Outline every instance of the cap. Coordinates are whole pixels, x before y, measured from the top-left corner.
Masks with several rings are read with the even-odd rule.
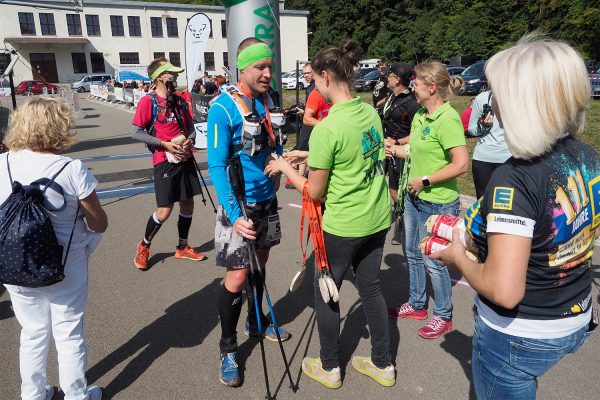
[[[408,85],[413,74],[413,66],[409,64],[402,62],[396,62],[390,66],[383,69],[383,74],[393,73],[399,77],[402,82],[406,85]]]
[[[161,74],[165,72],[171,72],[179,74],[180,73],[184,71],[184,68],[174,66],[169,62],[167,62],[162,64],[155,70],[150,78],[153,81]]]

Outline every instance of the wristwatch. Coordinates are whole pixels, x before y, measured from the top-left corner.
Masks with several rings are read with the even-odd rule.
[[[430,187],[431,185],[430,181],[429,180],[428,176],[423,176],[421,179],[422,183],[424,187]]]

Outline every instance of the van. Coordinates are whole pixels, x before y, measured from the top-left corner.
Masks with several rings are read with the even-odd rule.
[[[113,79],[110,74],[95,74],[93,75],[88,75],[84,76],[81,80],[73,83],[72,88],[73,91],[82,92],[90,91],[90,85],[99,85],[103,80],[105,81]]]

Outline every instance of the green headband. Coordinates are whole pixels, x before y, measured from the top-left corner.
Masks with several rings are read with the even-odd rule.
[[[161,74],[165,72],[167,72],[180,73],[184,71],[184,69],[173,65],[169,62],[166,62],[158,67],[152,74],[149,78],[153,81]]]
[[[273,59],[273,53],[267,44],[263,43],[256,43],[247,47],[241,51],[237,57],[237,67],[241,72],[250,65],[258,61],[265,59]]]

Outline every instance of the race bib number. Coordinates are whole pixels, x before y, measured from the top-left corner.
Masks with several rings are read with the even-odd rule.
[[[274,215],[268,216],[268,225],[266,239],[268,241],[276,241],[281,239],[281,231],[279,215]]]

